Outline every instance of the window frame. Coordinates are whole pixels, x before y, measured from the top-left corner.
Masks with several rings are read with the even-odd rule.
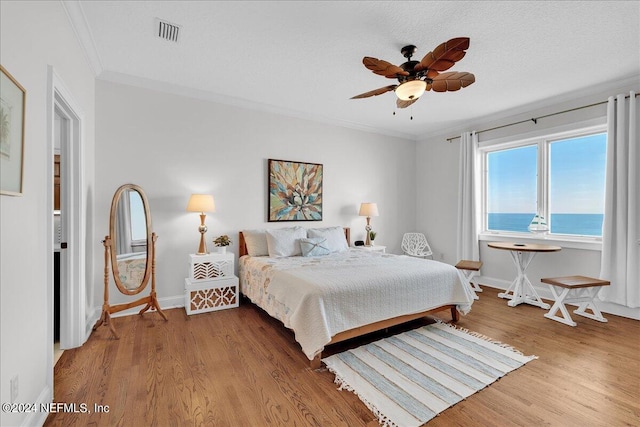
[[[549,220],[550,176],[550,148],[552,143],[562,140],[582,137],[602,133],[607,134],[606,118],[588,121],[551,129],[542,130],[535,132],[481,142],[478,145],[478,160],[479,170],[476,177],[479,181],[480,197],[478,223],[480,227],[479,240],[511,241],[515,239],[527,241],[531,243],[548,243],[552,242],[563,247],[593,250],[601,250],[602,244],[602,236],[584,236],[546,233],[542,234],[523,232],[488,230],[488,153],[532,145],[537,145],[537,190],[537,209]]]

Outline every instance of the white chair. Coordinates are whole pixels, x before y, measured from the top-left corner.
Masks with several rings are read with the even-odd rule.
[[[405,233],[402,240],[401,248],[405,254],[416,257],[423,257],[421,258],[429,257],[433,258],[433,253],[429,245],[425,235],[421,233]]]

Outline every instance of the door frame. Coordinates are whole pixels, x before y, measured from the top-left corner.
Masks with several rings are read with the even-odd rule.
[[[55,135],[55,117],[56,113],[68,121],[66,138],[61,141],[61,224],[63,232],[62,240],[67,242],[66,256],[61,255],[61,269],[66,269],[67,284],[61,284],[60,297],[60,345],[63,350],[80,346],[86,341],[86,278],[85,274],[86,258],[85,244],[86,236],[86,223],[84,215],[86,211],[86,201],[83,192],[84,187],[83,136],[84,115],[65,84],[56,73],[52,65],[48,65],[47,70],[47,160],[46,222],[47,269],[47,316],[49,323],[47,334],[47,342],[51,349],[48,358],[50,382],[53,391],[53,307],[54,303],[53,286],[53,255],[54,251],[53,200],[53,170]]]

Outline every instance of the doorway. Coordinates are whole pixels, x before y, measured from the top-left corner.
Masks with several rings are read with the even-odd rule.
[[[47,289],[49,327],[47,334],[47,344],[52,349],[48,357],[49,385],[53,391],[54,346],[54,324],[56,323],[55,302],[59,297],[59,344],[61,349],[68,349],[80,346],[85,342],[88,336],[86,325],[86,281],[85,272],[86,206],[83,181],[83,134],[83,115],[67,88],[56,74],[52,66],[48,66],[47,130],[49,139],[47,149],[48,160],[47,171],[48,188],[46,200],[47,212],[47,242],[48,264]],[[59,153],[59,209],[54,209],[55,174],[55,155]],[[59,296],[55,295],[55,282],[59,278]],[[59,258],[59,267],[54,265]]]
[[[55,107],[54,111],[53,186],[53,231],[54,247],[53,260],[54,272],[53,283],[54,287],[53,294],[53,327],[54,357],[53,362],[54,366],[62,355],[63,351],[60,344],[60,326],[61,302],[60,295],[62,286],[68,286],[67,277],[67,268],[68,262],[66,258],[66,252],[63,246],[64,239],[63,238],[62,219],[64,216],[62,209],[63,192],[66,193],[66,189],[62,184],[62,146],[67,147],[70,145],[68,129],[69,124],[69,120],[63,116],[59,108]]]

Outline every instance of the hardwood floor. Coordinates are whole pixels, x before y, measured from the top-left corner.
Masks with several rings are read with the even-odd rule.
[[[65,351],[55,367],[55,402],[86,404],[92,413],[52,413],[47,420],[45,426],[185,426],[189,425],[238,426],[377,426],[377,420],[352,392],[337,390],[331,373],[325,370],[312,371],[291,332],[250,303],[243,301],[239,308],[187,317],[183,309],[166,310],[168,323],[155,313],[113,319],[121,340],[112,339],[108,328],[100,327],[81,348]],[[427,426],[640,426],[640,322],[605,314],[610,322],[601,323],[573,315],[578,326],[574,328],[543,318],[544,310],[526,305],[510,308],[494,289],[484,287],[470,314],[461,318],[457,326],[486,335],[538,358],[442,413]],[[360,345],[363,339],[327,349],[329,354]],[[387,331],[391,334],[426,324],[426,319]],[[108,406],[108,413],[94,413],[94,404]],[[448,321],[449,311],[443,311],[442,318]],[[370,341],[379,337],[380,333],[366,338]]]

